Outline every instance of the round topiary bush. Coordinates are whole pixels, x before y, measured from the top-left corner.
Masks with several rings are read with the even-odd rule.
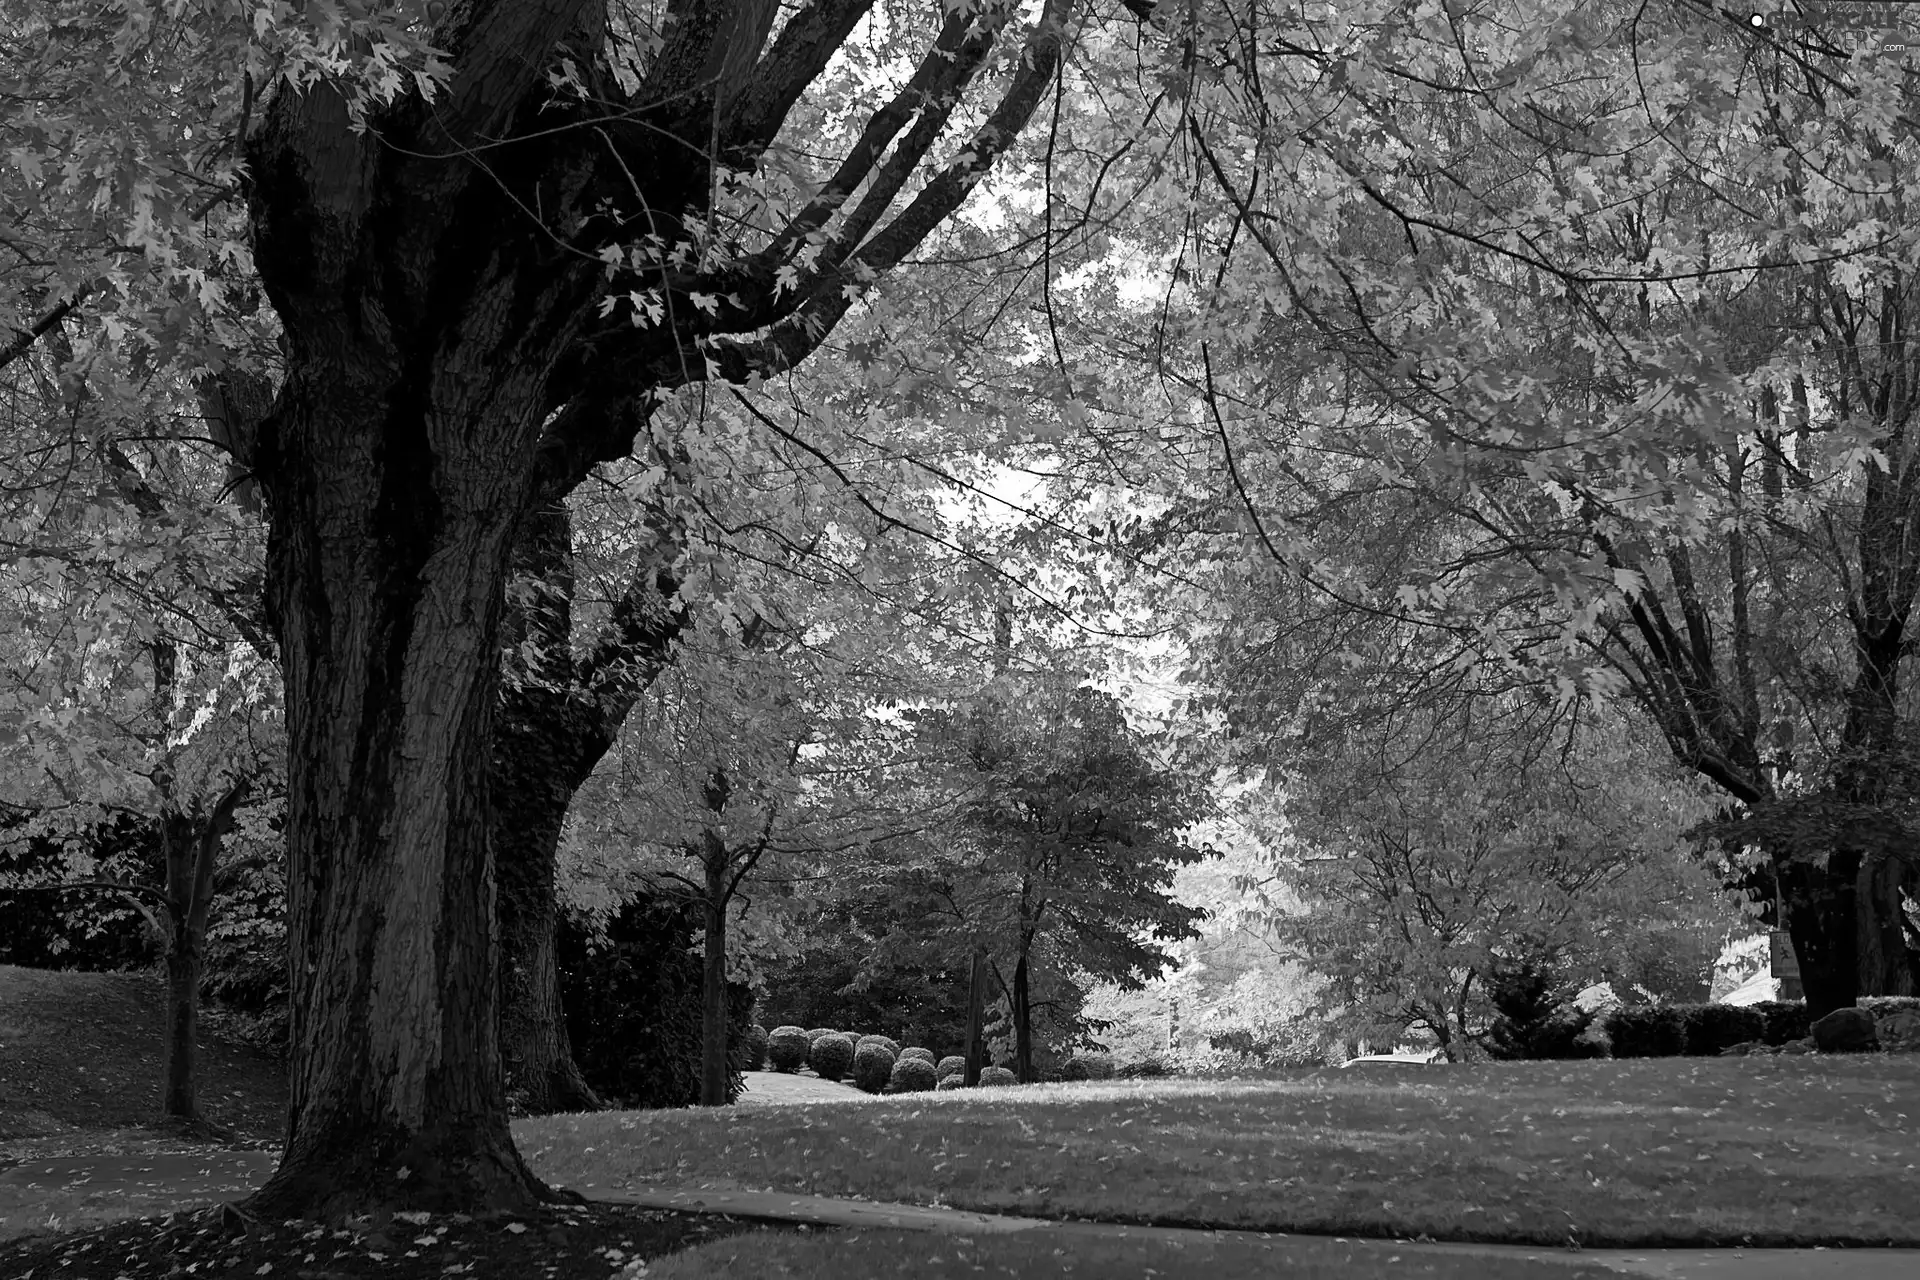
[[[808,1055],[808,1063],[821,1078],[831,1081],[838,1081],[844,1078],[852,1067],[855,1056],[855,1047],[852,1038],[836,1033],[830,1033],[814,1040]]]
[[[950,1055],[939,1059],[936,1065],[936,1075],[942,1078],[955,1074],[964,1075],[966,1064],[965,1058],[958,1055]]]
[[[965,1088],[964,1075],[956,1073],[941,1076],[936,1085],[936,1091]]]
[[[1013,1071],[1002,1067],[993,1066],[982,1068],[979,1083],[982,1087],[1003,1086],[1018,1084],[1018,1079]]]
[[[814,1042],[824,1036],[834,1034],[840,1034],[829,1028],[816,1028],[805,1031],[805,1033],[810,1043]]]
[[[898,1042],[886,1036],[869,1034],[861,1036],[856,1040],[856,1050],[869,1044],[876,1044],[884,1046],[896,1059],[900,1054],[901,1048]]]
[[[883,1043],[872,1040],[856,1047],[852,1063],[852,1081],[859,1088],[869,1093],[879,1093],[887,1088],[896,1059]]]
[[[1073,1061],[1084,1063],[1087,1073],[1086,1078],[1090,1080],[1106,1080],[1114,1078],[1116,1074],[1116,1066],[1111,1057],[1106,1055],[1091,1055],[1084,1058],[1077,1058]]]
[[[886,1092],[894,1094],[932,1090],[936,1088],[936,1072],[933,1064],[918,1057],[908,1057],[903,1055],[893,1063],[886,1086]]]
[[[1064,1082],[1077,1082],[1089,1080],[1090,1076],[1088,1065],[1085,1059],[1075,1058],[1070,1058],[1061,1065],[1059,1072],[1059,1079]]]
[[[773,1071],[790,1073],[797,1070],[807,1062],[810,1045],[806,1029],[790,1025],[776,1028],[768,1035],[767,1056]]]
[[[937,1068],[938,1060],[931,1050],[920,1047],[908,1047],[901,1050],[897,1056],[902,1059],[909,1058],[921,1059],[931,1067]]]

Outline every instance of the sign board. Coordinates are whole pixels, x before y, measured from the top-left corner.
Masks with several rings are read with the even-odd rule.
[[[1769,935],[1769,956],[1772,975],[1778,982],[1777,1000],[1795,1000],[1804,998],[1797,958],[1788,933],[1783,930],[1772,930]]]

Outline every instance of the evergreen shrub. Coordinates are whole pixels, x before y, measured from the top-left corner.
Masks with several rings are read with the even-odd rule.
[[[1064,1082],[1075,1082],[1086,1081],[1091,1077],[1086,1059],[1076,1057],[1069,1059],[1063,1063],[1059,1071],[1059,1079]]]
[[[949,1055],[939,1059],[936,1065],[936,1071],[938,1076],[943,1078],[951,1074],[965,1075],[966,1059],[959,1055]]]
[[[1599,1056],[1599,1045],[1581,1038],[1594,1016],[1560,999],[1556,993],[1557,981],[1549,968],[1528,961],[1495,969],[1488,982],[1489,996],[1497,1015],[1481,1042],[1495,1060],[1561,1060]]]
[[[1123,1079],[1154,1078],[1163,1078],[1173,1074],[1170,1065],[1162,1058],[1156,1055],[1149,1055],[1120,1065],[1114,1074]]]
[[[742,1071],[759,1071],[765,1069],[769,1037],[767,1029],[757,1024],[747,1026],[741,1037],[731,1045],[735,1069]]]
[[[1606,1022],[1614,1058],[1643,1058],[1679,1056],[1686,1052],[1685,1025],[1679,1007],[1667,1005],[1615,1009]]]
[[[1097,1054],[1084,1057],[1077,1057],[1073,1060],[1084,1064],[1086,1071],[1086,1078],[1095,1081],[1115,1078],[1117,1071],[1116,1064],[1110,1056],[1103,1054]]]
[[[965,1087],[963,1074],[956,1073],[941,1076],[936,1085],[936,1091],[943,1091]]]
[[[937,1067],[938,1060],[931,1050],[923,1047],[914,1046],[901,1049],[898,1055],[899,1058],[916,1058],[924,1061],[930,1066]]]
[[[816,1028],[805,1031],[810,1044],[827,1035],[841,1034],[830,1028]]]
[[[886,1092],[894,1094],[932,1090],[936,1088],[937,1080],[933,1063],[918,1057],[910,1057],[903,1054],[892,1066],[886,1086]]]
[[[885,1090],[889,1082],[896,1059],[884,1043],[873,1039],[856,1047],[852,1064],[852,1081],[858,1087],[867,1093],[879,1093]]]
[[[699,1102],[702,1047],[701,992],[704,964],[695,946],[702,924],[696,907],[640,897],[624,905],[608,923],[604,937],[594,937],[563,915],[556,942],[562,1001],[575,1060],[588,1084],[603,1097],[629,1108],[687,1107]],[[739,1041],[752,1021],[753,991],[746,983],[729,983],[729,1042]],[[735,1068],[729,1072],[728,1101],[738,1097],[745,1083]]]
[[[993,1066],[983,1068],[980,1074],[979,1084],[983,1087],[993,1087],[1013,1085],[1019,1083],[1016,1074],[1007,1068]]]
[[[839,1081],[844,1078],[852,1067],[855,1056],[854,1041],[849,1037],[835,1032],[814,1039],[808,1057],[809,1064],[820,1078],[832,1081]]]
[[[897,1041],[882,1035],[869,1034],[860,1036],[856,1040],[856,1050],[868,1044],[878,1044],[883,1046],[896,1058],[900,1055],[901,1047]]]
[[[773,1070],[777,1072],[790,1073],[796,1071],[806,1063],[810,1046],[807,1032],[798,1026],[780,1026],[770,1033],[767,1048],[768,1059]]]

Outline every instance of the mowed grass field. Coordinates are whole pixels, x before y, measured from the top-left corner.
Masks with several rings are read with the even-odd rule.
[[[1920,1056],[1811,1056],[1454,1065],[1384,1077],[1333,1071],[1272,1080],[1119,1082],[1019,1087],[850,1101],[826,1107],[773,1107],[560,1116],[517,1122],[515,1135],[537,1172],[585,1193],[631,1185],[787,1191],[1057,1218],[1536,1244],[1620,1245],[1920,1245]]]

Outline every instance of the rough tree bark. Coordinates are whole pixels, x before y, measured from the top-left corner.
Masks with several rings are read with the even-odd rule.
[[[704,834],[703,864],[705,892],[702,1003],[702,1043],[701,1106],[726,1106],[730,1073],[728,1050],[729,1016],[726,965],[727,953],[726,916],[730,891],[728,880],[731,858],[720,833],[710,830]]]
[[[996,103],[948,163],[919,182],[923,160],[1018,12],[1011,2],[948,15],[907,88],[879,107],[823,191],[760,249],[707,269],[663,259],[611,284],[602,255],[657,233],[671,246],[690,239],[714,184],[708,154],[749,169],[869,6],[861,0],[819,0],[796,11],[763,53],[772,7],[688,0],[630,92],[609,65],[606,7],[595,0],[468,0],[441,11],[433,38],[454,69],[433,102],[405,95],[355,121],[336,82],[276,88],[246,146],[255,261],[286,338],[287,375],[254,445],[253,469],[270,511],[267,594],[287,693],[291,1103],[283,1161],[248,1206],[271,1217],[332,1217],[366,1210],[524,1208],[551,1194],[525,1167],[510,1138],[499,1057],[490,759],[500,693],[499,630],[511,552],[526,516],[605,460],[626,456],[657,394],[696,378],[778,372],[813,351],[874,275],[890,270],[954,209],[1024,127],[1054,77],[1071,3],[1048,0]],[[647,327],[598,306],[606,294],[662,286],[671,322]],[[546,75],[564,39],[589,92],[556,105]]]
[[[573,652],[573,545],[571,521],[564,504],[554,503],[530,515],[513,552],[517,589],[508,603],[502,656],[504,684],[492,748],[493,789],[491,842],[495,851],[500,945],[501,1045],[507,1087],[515,1104],[532,1114],[599,1109],[603,1105],[573,1060],[561,1006],[555,951],[557,912],[555,873],[559,837],[571,800],[609,749],[638,696],[665,665],[684,617],[674,599],[677,583],[666,568],[640,570],[589,649],[577,660]]]
[[[230,786],[207,814],[170,807],[160,817],[167,900],[167,940],[165,959],[167,989],[166,1054],[162,1095],[162,1114],[198,1137],[220,1133],[202,1114],[197,1097],[197,1046],[200,993],[216,863],[236,811],[250,790],[251,780],[244,777]]]

